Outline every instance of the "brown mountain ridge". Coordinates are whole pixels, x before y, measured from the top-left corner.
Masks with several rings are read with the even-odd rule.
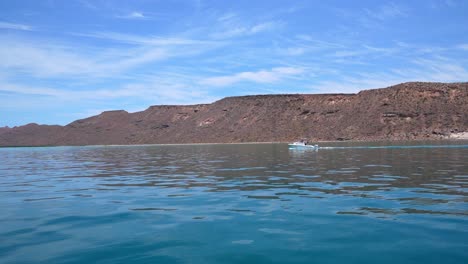
[[[245,142],[286,142],[305,137],[313,141],[336,140],[392,140],[433,139],[442,138],[452,133],[468,131],[468,83],[433,83],[411,82],[380,89],[365,90],[355,94],[295,94],[228,97],[210,104],[190,105],[166,105],[152,106],[141,112],[129,113],[123,110],[107,111],[95,116],[75,121],[65,126],[32,124],[11,128],[0,128],[0,146],[40,146],[73,145],[150,144],[177,143],[222,143]]]

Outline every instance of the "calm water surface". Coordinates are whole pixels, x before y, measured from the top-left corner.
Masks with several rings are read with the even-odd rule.
[[[289,150],[286,144],[78,147],[32,148],[0,148],[0,263],[468,263],[468,147],[467,142],[438,143],[459,145],[455,147],[423,148],[342,148],[313,151]],[[353,144],[334,145],[349,147]]]

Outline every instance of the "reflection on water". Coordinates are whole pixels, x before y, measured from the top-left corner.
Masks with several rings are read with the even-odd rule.
[[[2,211],[0,221],[0,263],[37,262],[74,263],[92,262],[189,263],[284,263],[337,262],[410,262],[413,258],[426,262],[460,263],[467,259],[468,241],[468,147],[412,148],[352,148],[354,143],[330,145],[340,148],[317,150],[291,150],[283,144],[80,147],[34,148],[0,148],[0,204]]]

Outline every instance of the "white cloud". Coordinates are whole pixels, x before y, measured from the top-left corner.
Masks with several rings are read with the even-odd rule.
[[[323,94],[334,93],[356,93],[362,90],[368,89],[379,88],[383,88],[403,82],[402,80],[392,79],[364,79],[348,77],[338,81],[322,81],[315,85],[311,85],[310,87],[313,93]]]
[[[410,74],[411,72],[415,75],[423,76],[424,80],[434,81],[439,82],[455,82],[464,81],[468,80],[468,70],[464,66],[460,65],[457,61],[442,57],[439,57],[431,59],[413,59],[412,63],[419,66],[418,70],[414,71],[407,70]]]
[[[355,93],[365,89],[383,88],[401,83],[414,81],[437,82],[455,82],[466,81],[468,78],[468,69],[454,60],[446,58],[440,57],[428,59],[417,59],[409,60],[409,64],[408,68],[391,69],[387,71],[372,72],[363,72],[351,74],[338,73],[340,76],[334,80],[321,81],[314,85],[310,85],[310,89],[315,93]]]
[[[14,30],[31,31],[32,29],[32,27],[28,25],[12,23],[4,22],[0,21],[0,29],[10,29]]]
[[[93,89],[68,89],[49,87],[45,87],[37,85],[22,85],[0,80],[0,94],[6,92],[9,96],[0,96],[0,105],[3,110],[15,112],[17,111],[22,112],[28,111],[41,112],[54,111],[49,113],[47,118],[24,116],[24,118],[18,119],[15,124],[20,125],[31,122],[35,122],[51,124],[65,124],[79,118],[84,118],[101,113],[106,110],[124,109],[130,112],[141,111],[151,105],[172,104],[185,105],[189,104],[210,103],[220,99],[209,94],[206,90],[192,86],[184,80],[175,80],[167,76],[162,76],[157,78],[144,80],[137,82],[124,84],[117,87]],[[10,98],[18,98],[13,100]]]
[[[76,54],[71,50],[62,47],[49,45],[42,46],[40,45],[34,45],[25,41],[13,41],[5,39],[0,40],[0,69],[11,73],[15,70],[38,76],[49,76],[65,74],[88,73],[90,69],[95,67],[93,60]]]
[[[360,33],[363,27],[366,29],[370,28],[371,29],[386,30],[386,23],[391,22],[397,18],[402,19],[410,16],[410,9],[401,3],[397,4],[392,2],[381,5],[375,6],[367,5],[371,7],[360,10],[341,8],[335,8],[335,16],[347,18],[348,22],[346,25],[342,25],[340,31],[339,31],[342,38],[348,35],[355,39],[356,33]],[[383,1],[375,1],[374,3],[378,4]]]
[[[118,15],[117,18],[128,19],[148,19],[151,18],[145,15],[142,12],[134,11],[124,15]]]
[[[290,47],[285,50],[284,49],[284,53],[288,55],[295,56],[301,55],[305,53],[306,53],[306,49],[303,47]]]
[[[456,46],[458,47],[456,48],[464,50],[468,50],[468,44],[461,44]]]
[[[229,13],[225,14],[218,18],[218,21],[222,22],[225,21],[231,20],[237,17],[237,14],[233,13]]]
[[[262,70],[254,72],[242,72],[232,75],[212,77],[206,78],[200,81],[200,84],[212,86],[226,86],[231,85],[235,83],[243,81],[247,81],[259,83],[273,83],[285,78],[303,73],[304,70],[302,68],[290,67],[277,67],[270,70]]]
[[[340,48],[344,48],[347,46],[340,43],[327,41],[323,40],[320,40],[309,35],[306,35],[303,34],[295,36],[295,40],[300,42],[303,45],[307,45],[316,48],[325,49]]]
[[[255,25],[249,29],[248,33],[253,34],[257,33],[274,29],[277,25],[278,27],[278,23],[274,22],[264,22],[266,23],[262,23]]]
[[[10,74],[26,74],[37,77],[85,77],[83,78],[113,76],[136,67],[173,58],[187,58],[217,47],[220,43],[177,38],[163,38],[129,35],[107,32],[91,34],[89,36],[110,39],[130,44],[131,47],[106,48],[100,49],[77,45],[67,44],[60,44],[20,38],[0,37],[0,69]]]
[[[457,2],[453,0],[445,0],[444,3],[449,7],[453,7],[457,6]]]
[[[98,9],[96,5],[95,4],[90,2],[91,1],[84,0],[80,0],[79,3],[80,3],[85,7],[89,9],[96,10]]]
[[[337,57],[341,58],[346,57],[351,57],[361,55],[364,53],[357,51],[337,51],[332,54],[333,57]]]
[[[401,6],[399,6],[394,3],[388,3],[390,4],[383,5],[375,9],[366,9],[364,10],[367,15],[373,19],[382,20],[390,19],[398,17],[403,17],[408,15],[406,9]]]
[[[100,52],[85,50],[76,46],[65,46],[50,44],[34,44],[17,40],[11,40],[3,39],[0,43],[0,69],[6,70],[12,73],[14,70],[40,77],[65,77],[62,75],[73,76],[104,76],[114,74],[135,67],[148,63],[167,59],[170,55],[168,50],[160,47],[139,47],[131,49],[119,50],[112,52]]]
[[[169,75],[164,75],[160,76],[154,76],[150,78],[134,82],[124,84],[119,87],[94,89],[62,89],[51,87],[33,86],[11,83],[5,80],[0,80],[0,91],[31,96],[29,100],[36,101],[46,100],[48,103],[51,98],[61,102],[82,103],[89,100],[103,102],[110,102],[116,99],[121,98],[127,99],[134,98],[144,101],[152,100],[155,104],[165,104],[169,103],[174,104],[208,103],[220,98],[214,97],[209,95],[207,90],[191,85],[190,78],[184,79],[183,77],[175,78]]]
[[[216,44],[216,42],[210,41],[206,41],[190,39],[185,38],[169,37],[146,36],[142,36],[129,34],[125,34],[113,32],[95,32],[91,33],[73,33],[73,35],[87,37],[110,40],[122,43],[143,45],[162,46],[186,45],[209,44]]]
[[[222,28],[210,36],[216,39],[220,39],[231,38],[254,35],[263,32],[272,31],[276,29],[281,27],[282,23],[278,22],[272,21],[265,22],[249,26],[240,25],[229,20],[229,23],[225,23]]]

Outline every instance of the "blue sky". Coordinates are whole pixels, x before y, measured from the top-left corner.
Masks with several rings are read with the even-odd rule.
[[[59,1],[16,0],[12,1],[0,1],[0,126],[15,126],[34,122],[42,124],[63,124],[111,109],[124,109],[131,112],[145,110],[149,105],[209,103],[227,96],[286,93],[352,93],[363,89],[384,87],[407,81],[428,81],[451,82],[468,81],[468,1],[458,0],[394,1],[255,1],[156,0],[126,1],[95,0]]]

